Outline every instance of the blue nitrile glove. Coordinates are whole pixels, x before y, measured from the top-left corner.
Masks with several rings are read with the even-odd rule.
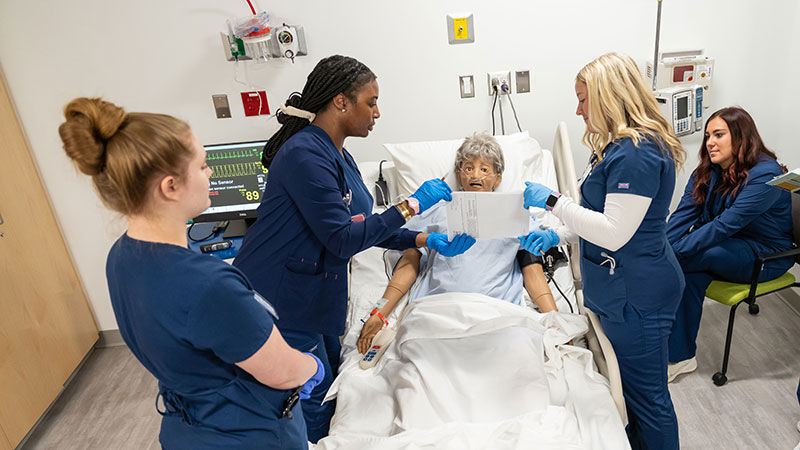
[[[312,391],[323,379],[325,375],[325,370],[323,364],[319,359],[319,358],[311,353],[304,353],[305,355],[309,355],[316,361],[317,365],[317,369],[316,373],[303,384],[301,390],[299,394],[300,399],[309,399]]]
[[[520,247],[535,255],[542,255],[542,254],[558,244],[560,240],[557,234],[551,228],[546,230],[536,230],[532,231],[527,235],[517,237],[520,241]]]
[[[545,208],[547,199],[554,191],[541,184],[525,181],[526,187],[524,193],[524,208],[534,207]]]
[[[426,241],[426,244],[429,249],[434,250],[446,257],[452,257],[463,253],[466,251],[476,242],[474,238],[466,234],[461,234],[454,236],[453,240],[449,241],[446,234],[434,232],[429,235]]]
[[[451,189],[443,180],[436,178],[425,182],[410,196],[415,198],[419,201],[420,209],[420,213],[426,210],[437,203],[441,200],[450,201],[452,200]]]

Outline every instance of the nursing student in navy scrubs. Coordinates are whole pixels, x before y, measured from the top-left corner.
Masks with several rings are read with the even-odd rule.
[[[209,169],[203,147],[185,122],[167,115],[129,112],[101,99],[78,98],[65,107],[66,121],[58,128],[66,152],[81,172],[91,176],[98,195],[106,206],[126,216],[129,227],[108,252],[106,271],[112,305],[123,339],[139,361],[158,379],[159,390],[156,407],[163,416],[159,440],[164,449],[268,448],[307,449],[306,431],[301,408],[296,405],[297,396],[307,399],[313,387],[324,377],[324,367],[314,355],[304,354],[288,346],[274,324],[274,308],[258,295],[242,272],[216,258],[188,250],[185,223],[209,207]]]
[[[347,267],[350,257],[372,245],[401,250],[424,246],[452,256],[465,252],[475,240],[467,235],[456,236],[450,241],[431,238],[426,234],[400,228],[412,216],[423,212],[441,200],[451,201],[451,190],[441,179],[428,180],[407,199],[379,214],[372,214],[373,199],[363,182],[356,163],[344,147],[345,138],[353,136],[367,137],[380,115],[377,103],[379,92],[375,74],[361,62],[349,57],[334,55],[321,60],[308,77],[302,94],[293,93],[279,111],[277,117],[282,126],[270,139],[265,147],[262,162],[269,170],[264,197],[258,209],[258,218],[247,232],[234,264],[248,276],[257,291],[265,296],[277,309],[278,323],[287,343],[297,349],[315,354],[325,365],[325,378],[302,404],[309,440],[315,443],[327,434],[336,403],[322,401],[337,372],[341,348],[339,338],[344,332],[347,307]]]
[[[750,115],[743,108],[729,107],[715,112],[707,119],[704,137],[699,154],[699,164],[690,177],[679,205],[669,218],[667,235],[684,273],[686,285],[669,340],[669,380],[673,381],[678,375],[696,370],[696,340],[699,329],[706,289],[714,278],[737,283],[750,283],[756,255],[790,250],[792,242],[791,192],[765,184],[771,179],[786,172],[786,168],[777,162],[776,155],[765,146]],[[783,275],[794,263],[793,256],[765,262],[758,281],[768,281]]]
[[[610,52],[587,64],[578,74],[575,85],[578,102],[577,114],[583,117],[586,127],[583,141],[591,148],[593,155],[581,185],[579,203],[538,184],[527,183],[524,206],[548,207],[567,226],[556,230],[538,230],[521,238],[522,246],[531,252],[544,251],[562,241],[578,241],[580,245],[580,261],[586,306],[597,314],[617,356],[629,421],[627,432],[632,449],[679,449],[677,419],[667,385],[667,343],[684,284],[683,275],[666,236],[666,220],[675,184],[675,171],[685,160],[685,152],[660,110],[652,93],[643,80],[637,65],[629,56]]]

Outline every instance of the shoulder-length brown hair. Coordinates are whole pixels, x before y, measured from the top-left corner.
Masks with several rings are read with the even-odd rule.
[[[706,128],[711,120],[718,117],[725,121],[730,131],[733,161],[727,169],[723,169],[721,177],[715,191],[734,196],[749,178],[749,170],[756,165],[762,154],[777,160],[776,155],[765,146],[759,134],[753,119],[747,111],[738,107],[727,107],[717,111],[710,115],[705,124]],[[712,164],[706,146],[709,134],[705,134],[699,152],[699,163],[694,172],[695,182],[693,193],[696,204],[701,204],[705,202],[712,170]]]

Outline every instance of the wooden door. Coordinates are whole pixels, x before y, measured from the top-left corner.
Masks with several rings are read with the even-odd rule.
[[[2,428],[2,426],[0,426],[0,450],[11,450],[12,448],[9,441],[8,441]]]
[[[0,212],[2,223],[0,227],[0,426],[12,448],[16,447],[61,390],[65,382],[98,338],[98,331],[36,167],[10,97],[4,77],[0,72]],[[54,134],[57,130],[34,130]]]

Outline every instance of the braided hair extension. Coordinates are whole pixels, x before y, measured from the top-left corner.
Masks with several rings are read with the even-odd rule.
[[[354,58],[338,55],[334,55],[323,59],[317,64],[308,77],[302,93],[295,92],[290,95],[286,102],[286,106],[292,106],[316,114],[323,110],[338,94],[343,93],[351,102],[355,103],[357,99],[355,93],[364,85],[376,79],[374,73],[365,65]],[[282,126],[269,140],[265,146],[262,158],[262,164],[268,168],[282,145],[293,135],[309,124],[308,119],[291,116],[284,114],[279,110],[276,115],[278,121]]]

